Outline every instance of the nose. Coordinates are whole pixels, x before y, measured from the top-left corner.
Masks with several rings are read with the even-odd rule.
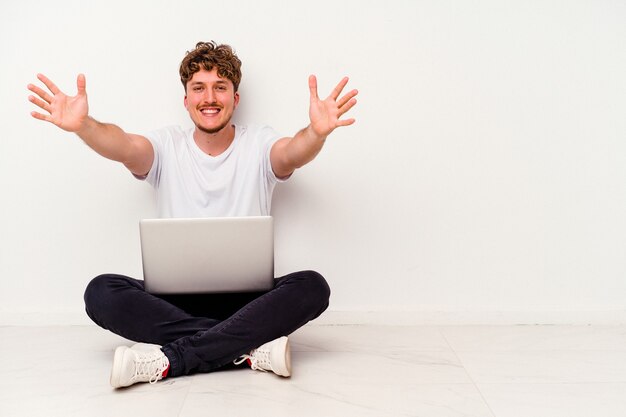
[[[212,89],[205,89],[204,100],[209,103],[214,103],[216,102],[216,98],[215,93]]]

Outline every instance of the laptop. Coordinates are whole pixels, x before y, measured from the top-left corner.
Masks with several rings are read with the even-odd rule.
[[[160,294],[220,293],[267,291],[274,287],[273,217],[269,216],[251,217],[189,218],[163,219],[145,219],[140,221],[140,237],[145,288],[149,293]]]

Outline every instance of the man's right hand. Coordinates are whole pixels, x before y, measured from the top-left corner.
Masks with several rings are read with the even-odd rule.
[[[68,96],[61,91],[55,84],[42,74],[38,74],[37,77],[48,89],[50,93],[39,87],[32,84],[28,84],[27,88],[39,97],[29,96],[29,101],[35,104],[48,114],[40,113],[36,111],[31,112],[32,116],[37,119],[47,121],[67,131],[77,133],[84,127],[84,123],[88,118],[88,103],[86,91],[86,80],[83,74],[78,75],[77,82],[77,94],[74,96]]]

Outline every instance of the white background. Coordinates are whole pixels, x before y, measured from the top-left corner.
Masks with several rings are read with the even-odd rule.
[[[149,185],[135,180],[121,165],[99,157],[75,136],[31,118],[26,86],[42,71],[66,92],[74,94],[76,74],[86,73],[91,115],[137,134],[172,124],[190,126],[177,69],[181,59],[200,39],[233,44],[244,64],[237,122],[267,123],[288,136],[308,123],[308,74],[317,74],[323,96],[346,74],[360,93],[353,114],[358,123],[335,132],[317,159],[275,191],[273,213],[276,218],[277,274],[311,268],[325,275],[333,290],[330,312],[386,312],[421,320],[494,321],[494,316],[520,321],[626,319],[626,3],[622,1],[293,1],[18,1],[0,3],[0,114],[2,125],[0,147],[0,323],[84,322],[82,291],[91,277],[108,272],[141,277],[137,221],[155,215],[154,196]]]

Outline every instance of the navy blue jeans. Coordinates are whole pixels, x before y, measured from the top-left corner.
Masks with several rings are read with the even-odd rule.
[[[328,306],[330,291],[328,284],[321,275],[313,271],[301,271],[278,278],[273,289],[264,293],[206,294],[178,295],[154,295],[146,292],[142,281],[121,275],[107,274],[96,277],[87,286],[84,297],[88,316],[98,325],[132,341],[159,344],[170,362],[169,376],[185,375],[198,372],[208,372],[230,365],[234,359],[269,341],[289,334],[320,315]]]

